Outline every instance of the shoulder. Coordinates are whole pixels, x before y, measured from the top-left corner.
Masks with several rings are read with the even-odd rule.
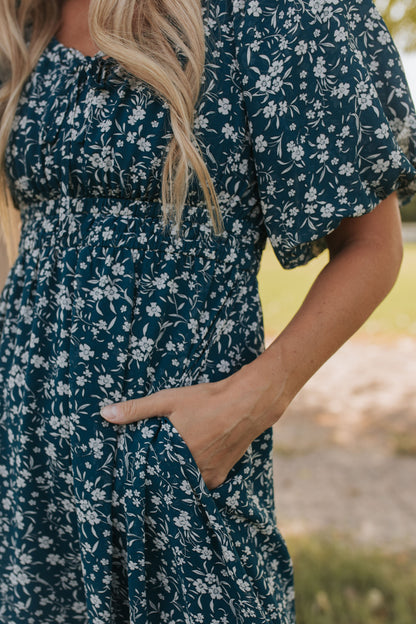
[[[350,27],[354,27],[364,20],[379,19],[380,15],[372,0],[231,0],[231,10],[236,22],[247,32],[268,33],[279,33],[286,32],[294,35],[303,31],[307,33],[309,28],[323,27],[323,31],[336,25],[340,25],[344,22],[348,22]]]
[[[320,241],[345,218],[359,216],[369,212],[395,190],[403,200],[416,193],[416,114],[397,49],[381,16],[371,0],[233,0],[235,23],[237,57],[265,225],[276,253],[284,266],[294,266],[307,261],[323,247]]]

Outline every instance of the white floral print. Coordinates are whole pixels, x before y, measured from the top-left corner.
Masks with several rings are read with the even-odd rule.
[[[52,38],[24,86],[6,153],[7,176],[23,222],[18,257],[9,272],[0,299],[0,473],[2,480],[0,515],[0,622],[7,624],[267,624],[295,624],[293,577],[290,556],[276,524],[272,464],[272,429],[268,429],[253,442],[219,487],[209,491],[185,442],[167,418],[159,417],[124,426],[112,425],[99,416],[101,405],[147,395],[163,388],[221,380],[257,357],[265,349],[257,275],[267,235],[281,264],[288,268],[307,262],[324,247],[324,237],[345,217],[366,214],[394,189],[405,199],[416,191],[415,112],[395,46],[371,0],[203,0],[207,50],[203,84],[195,113],[195,131],[217,189],[226,232],[215,237],[197,180],[189,188],[180,238],[175,226],[161,227],[161,169],[172,132],[166,103],[102,52],[88,58]]]

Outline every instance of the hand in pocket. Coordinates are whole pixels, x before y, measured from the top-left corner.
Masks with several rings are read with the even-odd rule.
[[[258,424],[264,421],[263,414],[256,414],[255,410],[258,406],[258,396],[239,374],[240,371],[220,381],[162,390],[142,398],[125,401],[103,408],[100,414],[110,422],[117,424],[127,424],[147,418],[165,416],[169,419],[185,443],[197,466],[208,489],[212,490],[224,483],[230,471],[244,454],[252,441],[265,430]]]

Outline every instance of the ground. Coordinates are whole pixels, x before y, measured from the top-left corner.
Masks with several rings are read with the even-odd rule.
[[[300,392],[275,428],[275,477],[278,524],[284,536],[321,530],[341,534],[357,542],[380,546],[385,550],[416,549],[415,519],[416,515],[416,339],[407,337],[392,339],[352,339],[324,365]]]

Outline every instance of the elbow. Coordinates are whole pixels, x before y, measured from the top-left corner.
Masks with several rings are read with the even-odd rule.
[[[369,213],[357,218],[348,218],[343,220],[338,228],[327,237],[327,241],[331,260],[341,253],[351,254],[350,259],[356,257],[369,281],[370,291],[374,287],[381,299],[390,292],[398,278],[404,255],[401,221],[397,193],[392,193],[373,210]]]
[[[400,236],[398,242],[397,240],[392,251],[393,263],[396,270],[396,278],[397,278],[403,261],[404,253],[404,248],[402,236]]]
[[[390,235],[379,236],[375,235],[367,239],[364,244],[367,249],[367,258],[366,265],[369,272],[377,275],[377,280],[379,292],[378,295],[380,301],[384,299],[390,292],[393,288],[398,278],[403,260],[404,251],[401,228],[399,230],[391,231]]]
[[[402,264],[404,255],[404,251],[403,240],[400,231],[400,236],[397,236],[392,240],[388,250],[389,251],[388,256],[389,260],[387,269],[386,273],[388,292],[392,289],[398,278]]]
[[[374,272],[377,276],[378,289],[378,295],[375,293],[380,302],[388,295],[393,288],[398,278],[403,261],[404,251],[401,229],[400,232],[393,233],[390,237],[379,238],[375,237],[371,240],[367,240],[365,244],[367,248],[367,268],[371,274],[370,265],[372,264],[375,270]]]
[[[342,262],[347,269],[344,275],[348,274],[351,280],[361,280],[365,287],[365,292],[373,308],[377,307],[393,288],[399,275],[404,253],[401,229],[379,235],[373,232],[370,234],[345,237],[341,243],[330,247],[330,261],[335,263]]]

